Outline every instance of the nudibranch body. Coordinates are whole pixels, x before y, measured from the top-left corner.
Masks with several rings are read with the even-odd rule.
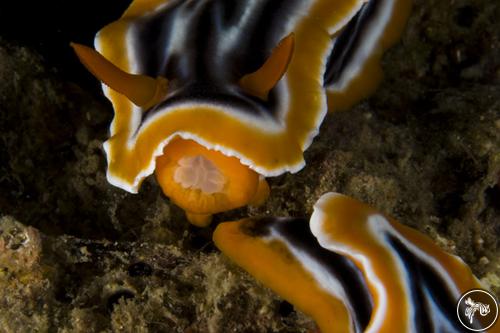
[[[380,76],[379,61],[383,50],[396,40],[404,25],[409,9],[409,0],[192,0],[135,0],[119,20],[103,28],[95,38],[95,51],[80,45],[73,45],[80,59],[94,75],[104,83],[103,90],[113,105],[115,114],[110,130],[110,137],[104,145],[108,163],[107,177],[110,183],[133,193],[137,192],[144,178],[156,171],[157,177],[165,193],[188,213],[191,221],[199,225],[205,225],[213,213],[263,201],[269,191],[264,177],[299,171],[304,165],[303,153],[311,143],[328,109],[343,108],[372,91]]]
[[[314,319],[322,332],[464,332],[464,328],[458,320],[456,306],[462,294],[471,289],[479,288],[480,284],[466,264],[458,257],[445,253],[426,236],[385,216],[369,206],[348,197],[334,193],[328,193],[320,198],[309,221],[301,218],[254,218],[220,224],[214,234],[214,241],[221,251],[267,286]],[[490,332],[500,332],[500,326],[491,327]]]

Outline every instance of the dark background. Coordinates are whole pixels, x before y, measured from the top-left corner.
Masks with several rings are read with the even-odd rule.
[[[79,63],[77,59],[69,45],[70,41],[93,46],[93,40],[96,32],[106,25],[118,19],[131,2],[131,0],[88,0],[84,1],[64,0],[33,0],[29,1],[3,0],[0,3],[0,36],[8,41],[14,41],[18,44],[26,46],[33,49],[43,57],[49,66],[55,68],[61,76],[91,89],[101,89],[96,82]]]

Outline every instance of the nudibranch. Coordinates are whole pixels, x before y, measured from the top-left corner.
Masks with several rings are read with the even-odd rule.
[[[257,279],[314,319],[321,332],[464,332],[456,314],[456,306],[462,293],[480,287],[480,283],[473,275],[469,267],[458,257],[445,253],[426,236],[385,216],[373,208],[349,197],[335,193],[327,193],[317,201],[309,221],[303,218],[253,218],[219,224],[214,232],[214,242],[223,253]],[[500,326],[492,328],[489,332],[500,332]]]
[[[299,171],[304,165],[303,153],[311,143],[328,109],[342,108],[370,92],[377,82],[380,72],[379,62],[382,51],[395,41],[402,29],[409,11],[410,0],[134,0],[121,18],[100,30],[95,39],[95,50],[78,44],[72,44],[81,61],[103,84],[103,91],[113,105],[115,113],[110,130],[110,138],[103,144],[108,162],[107,179],[112,184],[133,193],[137,192],[143,179],[154,172],[165,194],[186,211],[189,220],[198,225],[206,225],[214,213],[264,201],[270,191],[264,177]]]

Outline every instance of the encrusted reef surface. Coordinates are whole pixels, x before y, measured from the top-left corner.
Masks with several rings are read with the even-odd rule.
[[[105,178],[105,162],[102,146],[112,114],[112,108],[100,94],[98,84],[87,76],[76,60],[59,63],[58,47],[72,57],[67,44],[70,39],[83,42],[69,32],[55,36],[54,42],[38,44],[15,35],[2,24],[0,32],[0,332],[306,332],[314,327],[311,321],[228,261],[215,249],[211,241],[212,228],[198,229],[188,226],[181,210],[170,204],[151,177],[145,181],[138,195],[129,194],[108,184]],[[270,179],[272,195],[263,207],[238,210],[216,216],[217,222],[255,215],[308,215],[318,197],[326,191],[341,192],[371,204],[431,237],[446,250],[462,257],[486,286],[500,296],[500,21],[499,1],[460,0],[450,1],[416,0],[407,29],[400,43],[391,49],[384,58],[385,79],[375,95],[348,111],[328,115],[317,138],[306,153],[307,167],[300,172]],[[108,21],[116,18],[124,8],[119,8]],[[92,27],[84,36],[91,36],[96,29]]]

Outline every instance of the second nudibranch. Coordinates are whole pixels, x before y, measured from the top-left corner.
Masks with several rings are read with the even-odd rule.
[[[264,177],[299,171],[304,165],[303,153],[310,145],[328,109],[346,108],[372,91],[381,77],[379,62],[382,52],[398,38],[408,15],[409,0],[258,0],[134,0],[119,20],[103,28],[95,37],[95,50],[78,44],[73,46],[81,61],[103,84],[103,91],[112,103],[115,111],[109,138],[104,145],[108,163],[107,178],[110,183],[135,194],[143,179],[154,172],[165,194],[185,210],[190,221],[201,226],[208,224],[212,214],[250,204],[262,203],[270,191]]]
[[[214,232],[214,242],[223,253],[265,285],[314,319],[322,333],[347,332],[433,333],[452,332],[460,333],[466,331],[458,320],[456,307],[461,295],[467,291],[482,287],[468,266],[458,257],[445,253],[426,236],[385,216],[373,208],[356,200],[337,193],[327,193],[317,201],[309,221],[303,218],[253,218],[219,224]],[[500,333],[500,324],[490,328],[488,332]],[[481,323],[476,321],[476,329],[481,330]]]

